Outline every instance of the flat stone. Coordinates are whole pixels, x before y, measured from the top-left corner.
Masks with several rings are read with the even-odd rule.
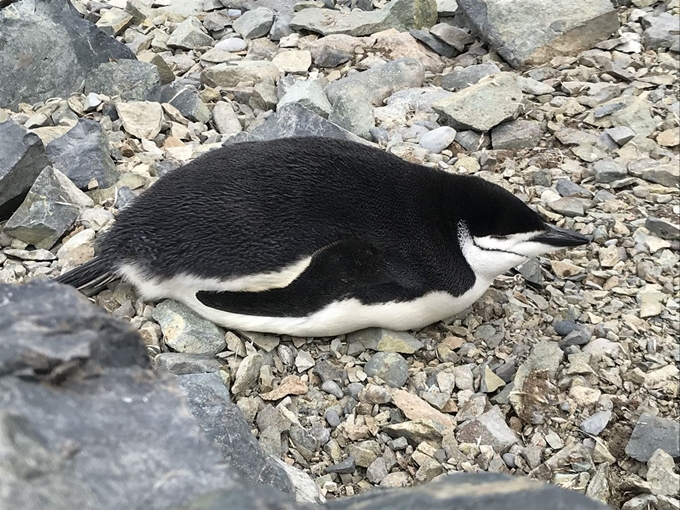
[[[610,160],[599,160],[593,164],[592,169],[596,182],[605,183],[609,183],[624,178],[628,175],[626,168],[614,161]]]
[[[639,417],[626,448],[626,454],[635,459],[642,462],[648,462],[652,457],[655,451],[660,449],[669,455],[674,458],[680,457],[680,423],[671,419],[653,416],[648,414],[643,414]]]
[[[673,162],[673,163],[660,165],[643,170],[641,176],[644,180],[670,187],[677,187],[680,183],[680,168],[677,163],[677,161]]]
[[[40,174],[26,196],[25,200],[4,226],[4,232],[37,248],[49,249],[61,238],[77,219],[82,209],[93,205],[93,201],[82,192],[62,173],[48,165]]]
[[[680,487],[680,475],[675,473],[675,463],[672,456],[661,449],[657,449],[652,455],[648,461],[648,469],[646,478],[650,485],[653,494],[658,494],[677,497],[678,491],[678,487]]]
[[[664,239],[671,240],[680,240],[680,225],[673,223],[664,219],[652,216],[648,216],[645,220],[645,227],[654,234]]]
[[[347,458],[339,463],[329,466],[324,470],[328,473],[347,474],[354,473],[356,469],[355,458],[349,455]]]
[[[680,145],[680,128],[673,128],[662,131],[656,138],[658,144],[664,147],[675,147]]]
[[[232,52],[240,52],[246,50],[249,43],[241,38],[231,37],[230,38],[224,39],[218,42],[214,47],[216,49],[221,51]]]
[[[214,45],[214,39],[204,32],[203,24],[195,17],[191,16],[177,26],[168,39],[166,45],[172,48],[178,48],[186,50],[191,50]]]
[[[546,62],[556,56],[567,55],[576,55],[581,51],[589,49],[598,42],[607,38],[619,29],[617,11],[609,0],[559,0],[546,4],[540,0],[534,0],[520,5],[502,0],[458,0],[458,4],[477,33],[490,42],[493,48],[510,64],[515,67]],[[549,28],[539,31],[534,28],[538,26]]]
[[[668,12],[663,12],[656,15],[650,14],[643,17],[641,23],[644,28],[642,36],[642,40],[645,46],[652,49],[669,48],[677,53],[680,52],[680,43],[678,40],[678,27],[679,17]]]
[[[215,354],[222,351],[226,346],[224,332],[212,323],[202,318],[183,304],[172,300],[164,300],[155,307],[152,316],[161,325],[166,345],[178,352],[201,354]]]
[[[442,100],[432,105],[433,110],[440,115],[440,121],[458,130],[488,131],[497,125],[512,118],[519,110],[522,100],[522,94],[517,85],[515,75],[511,73],[499,73],[484,78],[477,83],[458,92],[448,99]]]
[[[442,76],[442,82],[441,86],[446,90],[453,91],[458,91],[466,88],[479,82],[481,79],[501,72],[501,69],[493,62],[473,65],[460,69],[455,70]]]
[[[410,87],[419,87],[423,84],[424,76],[424,68],[420,62],[411,58],[404,58],[373,67],[366,71],[349,75],[328,85],[325,89],[326,94],[331,103],[343,96],[353,96],[362,98],[377,106],[382,105],[383,100],[399,90]]]
[[[311,52],[307,50],[288,50],[279,52],[272,60],[281,73],[287,73],[302,74],[308,71],[312,62]]]
[[[334,103],[328,117],[329,121],[364,139],[371,140],[370,130],[375,127],[375,120],[374,109],[370,102],[362,98],[354,96],[340,96]]]
[[[22,260],[35,261],[51,261],[57,258],[53,253],[45,249],[27,250],[7,248],[1,252],[10,257]]]
[[[95,232],[91,229],[84,229],[71,237],[65,242],[62,245],[57,252],[57,257],[59,260],[59,265],[63,268],[70,268],[79,266],[90,260],[94,257],[94,246]]]
[[[419,420],[408,421],[387,425],[383,427],[383,431],[392,437],[404,437],[407,441],[413,445],[417,445],[425,441],[441,441],[444,430],[440,423],[425,419],[417,419]]]
[[[549,204],[550,209],[562,215],[572,217],[584,215],[585,211],[583,199],[572,197],[563,197],[554,201]]]
[[[408,32],[400,32],[393,28],[376,33],[370,37],[365,38],[366,42],[365,47],[376,53],[384,55],[383,57],[393,61],[403,58],[411,58],[419,61],[425,70],[434,73],[441,73],[445,66],[443,59],[435,52],[427,46],[422,44]]]
[[[212,355],[168,352],[164,352],[157,355],[153,360],[154,366],[157,368],[166,370],[176,375],[182,375],[204,373],[213,373],[218,372],[223,365],[219,360],[215,359]]]
[[[113,62],[106,62],[99,65],[88,74],[84,84],[84,94],[94,93],[103,94],[110,97],[118,96],[125,101],[158,101],[160,97],[160,90],[161,82],[158,68],[153,64],[136,60],[123,59]]]
[[[440,153],[452,144],[456,136],[456,131],[452,128],[448,126],[442,126],[426,133],[420,138],[419,145],[431,152],[436,153]]]
[[[28,131],[24,127],[10,119],[0,123],[0,216],[4,209],[12,208],[12,203],[26,193],[31,187],[42,170],[49,165],[49,161],[45,155],[43,143],[37,135]]]
[[[440,23],[430,28],[430,33],[432,34],[450,46],[454,48],[459,52],[463,52],[466,46],[473,43],[475,39],[473,35],[467,30],[445,23]]]
[[[537,96],[547,94],[551,94],[555,92],[555,90],[552,86],[548,85],[529,77],[518,76],[517,79],[518,85],[523,92],[529,94]]]
[[[310,44],[309,48],[314,64],[320,67],[329,68],[340,66],[354,57],[356,49],[362,49],[368,42],[364,39],[342,34],[332,34],[318,39]]]
[[[404,414],[408,418],[412,420],[418,420],[423,419],[430,420],[437,423],[446,428],[451,428],[455,427],[456,422],[454,418],[437,410],[424,400],[417,396],[404,390],[396,389],[391,392],[393,402]]]
[[[606,427],[610,420],[612,415],[612,411],[600,411],[595,413],[581,423],[579,427],[583,432],[593,436],[598,436]]]
[[[446,57],[450,58],[459,53],[456,49],[441,40],[433,35],[431,35],[429,31],[425,29],[420,29],[418,30],[412,30],[409,32],[411,36],[418,40],[440,55]]]
[[[492,446],[495,451],[502,454],[507,452],[513,444],[519,443],[519,439],[506,423],[503,414],[498,406],[494,406],[476,419],[467,422],[461,426],[456,435],[459,442],[473,443]]]
[[[372,346],[373,349],[383,352],[391,352],[407,354],[412,354],[423,348],[423,343],[408,333],[388,330],[380,328],[367,328],[347,335],[348,342],[359,342],[366,346]]]
[[[241,362],[234,377],[234,381],[231,388],[231,392],[235,395],[244,395],[247,391],[256,387],[261,368],[264,362],[263,354],[255,353],[245,357]]]
[[[100,64],[113,59],[135,59],[134,54],[127,46],[110,37],[81,16],[67,0],[58,0],[47,2],[19,1],[12,2],[12,8],[0,10],[0,31],[3,35],[3,49],[0,53],[0,69],[4,70],[0,75],[0,107],[16,108],[19,102],[33,104],[55,97],[67,98],[73,93],[79,91],[88,74]]]
[[[215,127],[220,134],[227,135],[232,135],[242,131],[242,127],[237,115],[234,111],[230,103],[224,101],[220,101],[215,104],[212,112],[213,120]]]
[[[533,148],[538,146],[542,133],[541,124],[535,121],[519,119],[496,126],[491,133],[492,145],[494,149],[514,149]]]
[[[121,177],[110,154],[109,142],[102,125],[95,121],[81,118],[75,126],[66,133],[49,143],[46,148],[46,154],[53,166],[62,172],[79,188],[86,189],[94,178],[101,189],[111,186]]]
[[[120,102],[115,103],[116,111],[122,121],[124,130],[137,138],[150,140],[156,137],[159,133],[162,126],[163,114],[161,104],[154,102],[142,102],[141,101],[124,103]]]
[[[302,395],[307,393],[308,389],[307,383],[303,381],[297,376],[292,375],[286,377],[282,380],[280,385],[270,392],[260,394],[261,398],[266,401],[270,401],[279,400],[290,395]]]
[[[169,85],[164,87],[162,101],[164,103],[168,103],[175,107],[186,118],[193,122],[207,123],[210,119],[210,112],[205,104],[201,99],[198,91],[192,88],[184,87],[175,87]]]
[[[364,367],[364,372],[371,377],[378,377],[391,387],[397,388],[401,387],[405,384],[408,377],[408,365],[405,359],[399,353],[383,352],[378,352],[371,357]]]
[[[296,30],[306,30],[323,35],[342,34],[357,36],[370,35],[390,28],[394,28],[400,31],[432,26],[437,21],[437,6],[435,0],[394,0],[381,9],[370,11],[355,10],[350,13],[342,13],[334,10],[315,8],[308,8],[296,13],[290,23],[291,27]]]
[[[201,81],[206,84],[212,87],[234,87],[240,84],[253,84],[265,81],[275,82],[279,76],[279,70],[272,62],[268,61],[249,60],[245,61],[228,62],[210,67],[204,70],[201,74]]]
[[[274,21],[274,12],[266,8],[258,8],[244,12],[239,18],[234,21],[232,26],[235,32],[245,39],[253,39],[265,36],[269,31]]]
[[[489,367],[485,365],[480,385],[480,390],[485,393],[493,393],[506,384],[505,381],[496,375]]]
[[[608,135],[618,146],[623,146],[634,138],[636,134],[633,130],[628,127],[624,126],[617,126],[605,130],[604,133]]]
[[[318,80],[309,80],[303,81],[302,80],[294,83],[279,101],[278,106],[280,108],[292,103],[297,103],[309,110],[323,117],[327,117],[331,112],[332,106]]]

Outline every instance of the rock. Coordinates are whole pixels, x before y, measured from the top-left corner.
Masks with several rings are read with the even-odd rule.
[[[672,223],[666,220],[652,216],[648,216],[645,220],[645,227],[652,233],[664,239],[671,240],[680,240],[680,225]]]
[[[437,102],[432,105],[433,110],[440,115],[440,120],[455,129],[482,131],[487,131],[499,124],[512,118],[519,110],[522,99],[522,94],[518,87],[514,73],[498,73],[482,79],[476,84],[459,91],[449,98]]]
[[[669,48],[677,53],[680,52],[680,44],[678,41],[678,24],[680,21],[678,16],[667,12],[662,12],[658,15],[650,14],[643,17],[641,23],[644,28],[642,36],[642,41],[647,48],[655,49],[664,48]]]
[[[411,58],[404,58],[376,66],[366,71],[349,75],[328,85],[325,89],[326,94],[331,103],[335,103],[337,99],[343,96],[353,96],[362,98],[370,102],[374,105],[382,105],[383,100],[399,90],[410,87],[420,87],[424,79],[424,68],[420,62]]]
[[[315,80],[308,80],[304,81],[298,81],[293,84],[279,101],[278,106],[280,108],[292,103],[297,103],[309,110],[325,118],[331,113],[332,107],[319,81]]]
[[[617,126],[605,130],[604,133],[610,137],[618,146],[623,146],[634,138],[636,134],[633,130],[628,127],[624,126]]]
[[[513,431],[506,424],[503,414],[498,406],[493,406],[490,410],[481,415],[476,419],[467,422],[460,427],[456,436],[459,442],[463,442],[480,444],[492,446],[495,452],[506,453],[512,445],[518,443],[519,440]]]
[[[365,46],[375,52],[382,53],[384,57],[392,61],[403,58],[411,58],[419,61],[425,70],[435,73],[439,73],[444,69],[445,64],[440,56],[429,48],[418,42],[413,36],[406,32],[401,33],[393,28],[391,29],[382,31],[375,34],[371,37],[363,39],[366,41]]]
[[[529,64],[540,64],[548,61],[556,56],[577,54],[581,51],[589,49],[598,42],[607,38],[619,29],[618,15],[610,0],[558,0],[547,5],[539,0],[525,3],[520,6],[500,0],[458,0],[459,7],[470,21],[475,31],[491,43],[492,47],[512,66],[519,67]],[[546,30],[536,31],[535,26],[548,27]]]
[[[212,46],[214,42],[212,38],[204,32],[203,24],[195,17],[191,16],[177,26],[168,39],[166,43],[168,47],[174,48],[178,48],[186,50],[191,50],[209,46]]]
[[[249,60],[245,61],[228,62],[210,67],[204,70],[201,74],[201,81],[211,87],[235,87],[240,84],[253,84],[265,81],[274,82],[279,78],[279,69],[270,61]]]
[[[639,291],[637,296],[640,306],[640,318],[646,318],[656,316],[661,314],[665,309],[663,302],[667,299],[667,295],[653,288],[648,290],[649,286],[645,286]]]
[[[84,94],[95,93],[103,94],[111,97],[118,96],[125,101],[159,101],[161,84],[159,71],[154,64],[126,59],[102,63],[90,72],[85,80],[84,87]]]
[[[480,386],[480,390],[485,393],[492,393],[506,385],[505,381],[499,377],[487,366],[485,366],[482,375]]]
[[[496,126],[491,133],[492,144],[494,149],[514,149],[533,148],[538,146],[542,133],[541,124],[535,121],[519,119]]]
[[[210,112],[205,104],[201,99],[198,92],[194,89],[185,87],[177,88],[169,88],[173,86],[168,86],[164,91],[164,96],[162,102],[172,104],[183,116],[191,121],[196,122],[207,123],[210,119]]]
[[[641,462],[648,462],[652,457],[655,451],[660,449],[669,455],[674,458],[680,457],[680,424],[676,421],[643,413],[639,418],[627,445],[625,450],[627,455]]]
[[[387,425],[383,427],[383,431],[392,437],[402,437],[408,440],[408,442],[416,446],[424,441],[434,441],[441,442],[443,429],[440,423],[425,419],[419,420],[409,421]]]
[[[423,29],[418,30],[410,30],[410,35],[427,46],[440,55],[450,58],[456,55],[458,51],[444,42],[440,39],[430,34],[429,30]]]
[[[593,436],[598,436],[606,427],[612,415],[612,411],[600,411],[595,413],[581,423],[579,427],[583,432]]]
[[[596,182],[605,183],[609,183],[627,177],[627,170],[619,164],[611,160],[600,160],[595,162],[592,169]]]
[[[219,328],[212,323],[202,318],[183,304],[172,300],[164,300],[155,307],[152,314],[153,318],[158,322],[162,329],[166,345],[178,352],[201,354],[215,354],[222,351],[226,346],[224,334]]]
[[[156,137],[159,133],[162,126],[163,114],[161,104],[154,102],[128,102],[130,103],[117,102],[115,105],[116,111],[123,124],[123,128],[130,134],[138,138],[150,140]]]
[[[366,43],[365,39],[350,36],[341,34],[335,34],[320,38],[313,42],[309,47],[312,59],[315,65],[326,68],[333,68],[341,65],[353,58],[355,54],[355,49],[362,48]]]
[[[329,117],[329,121],[358,136],[367,140],[371,139],[370,131],[375,125],[374,108],[369,102],[362,98],[354,96],[340,96],[333,104]]]
[[[346,336],[349,343],[358,342],[369,348],[383,352],[390,352],[408,354],[412,354],[422,349],[423,343],[408,333],[388,330],[380,328],[370,328],[354,332]]]
[[[258,353],[254,353],[245,357],[241,362],[235,376],[231,391],[235,395],[242,395],[255,386],[264,360],[262,355]]]
[[[115,7],[110,9],[102,10],[101,18],[97,21],[96,26],[105,33],[110,36],[116,36],[118,35],[129,26],[134,17],[123,10]]]
[[[383,457],[379,457],[369,465],[366,471],[366,477],[369,482],[373,484],[378,484],[386,477],[388,473],[385,461]]]
[[[266,484],[286,493],[293,493],[293,487],[286,473],[275,460],[262,452],[257,441],[250,432],[250,426],[240,410],[231,400],[227,389],[218,374],[191,374],[178,377],[177,381],[185,397],[188,408],[197,419],[206,436],[219,450],[230,467],[244,480],[253,484]]]
[[[647,481],[650,483],[652,494],[659,495],[677,496],[680,485],[680,475],[674,473],[675,464],[673,457],[661,449],[656,449],[648,461]]]
[[[637,96],[621,96],[604,103],[585,118],[585,122],[592,125],[607,128],[616,126],[619,127],[627,127],[640,136],[645,137],[649,136],[656,128],[656,123],[653,118],[651,112],[651,106],[649,102]]]
[[[642,173],[642,179],[668,187],[677,187],[680,183],[680,169],[676,163],[664,164],[645,169]]]
[[[483,64],[478,64],[455,70],[442,76],[442,81],[441,85],[445,90],[454,91],[458,91],[475,84],[479,82],[481,79],[501,72],[500,68],[492,62],[488,62]]]
[[[233,30],[245,39],[253,39],[265,36],[269,31],[274,21],[274,12],[266,8],[257,8],[243,13],[240,17],[233,22]]]
[[[302,74],[307,72],[311,66],[312,60],[311,53],[306,50],[289,50],[278,53],[272,60],[281,73],[287,73]]]
[[[53,166],[62,172],[79,188],[86,189],[94,178],[99,188],[105,188],[111,186],[119,179],[120,175],[110,154],[109,143],[105,131],[98,122],[82,118],[77,124],[65,134],[57,138],[48,144],[46,148],[46,154]]]
[[[242,133],[228,139],[226,143],[233,143],[244,141],[268,140],[296,136],[320,136],[357,141],[362,141],[362,139],[330,122],[299,104],[294,103],[278,108],[276,114],[269,117],[265,122],[253,129],[248,133]]]
[[[59,264],[62,268],[70,268],[79,266],[90,260],[94,257],[94,244],[95,232],[91,229],[85,229],[72,236],[65,242],[62,245],[57,252],[57,257],[59,260]]]
[[[239,120],[230,103],[222,101],[218,101],[215,105],[212,112],[213,120],[215,127],[220,134],[227,135],[233,135],[243,130]]]
[[[43,144],[37,135],[30,132],[12,120],[0,123],[0,218],[4,215],[5,210],[12,208],[14,201],[21,198],[31,187],[42,170],[49,165],[49,161],[45,155]]]
[[[56,243],[73,224],[84,207],[92,207],[93,201],[77,188],[64,174],[47,165],[40,174],[26,196],[25,200],[5,225],[4,232],[38,248],[49,249]]]
[[[0,32],[3,38],[3,49],[0,53],[0,68],[4,70],[0,75],[0,107],[16,108],[19,102],[34,103],[55,97],[67,97],[79,90],[88,74],[100,64],[113,59],[135,59],[133,52],[123,44],[110,37],[83,18],[67,0],[57,0],[49,2],[36,2],[29,0],[13,1],[11,8],[0,9]]]
[[[452,128],[447,126],[442,126],[426,133],[419,139],[419,145],[431,152],[435,153],[439,153],[449,147],[454,140],[457,132]]]
[[[356,466],[354,457],[350,455],[344,460],[336,464],[326,467],[326,473],[348,474],[354,473],[356,469]]]
[[[160,369],[164,369],[176,375],[182,375],[202,373],[213,373],[218,372],[223,365],[211,355],[164,352],[157,355],[153,360],[154,366]]]
[[[463,52],[466,46],[473,43],[475,39],[467,30],[445,23],[440,23],[430,28],[430,33],[432,34],[450,46],[454,48],[459,52]]]
[[[519,87],[522,92],[533,95],[537,96],[547,94],[551,94],[555,92],[555,90],[552,86],[548,85],[529,77],[517,76],[517,82]]]
[[[658,144],[664,147],[674,147],[680,145],[680,128],[673,128],[662,131],[656,138]]]
[[[214,48],[221,51],[234,52],[240,52],[246,50],[248,45],[247,41],[236,37],[232,37],[219,41],[214,47]]]
[[[422,419],[434,422],[445,428],[454,428],[456,423],[454,418],[437,410],[428,403],[419,397],[404,390],[397,389],[392,391],[392,398],[394,403],[404,414],[408,418],[412,420],[418,420]]]
[[[563,197],[569,197],[574,196],[582,198],[592,198],[593,194],[588,190],[566,179],[559,179],[555,184],[555,188],[559,194]]]
[[[304,9],[295,15],[290,24],[294,30],[306,30],[324,35],[341,34],[356,36],[370,35],[391,28],[402,30],[416,29],[432,26],[437,20],[436,0],[393,0],[382,9],[370,11],[355,10],[348,14],[327,9],[311,8]]]
[[[378,352],[371,357],[364,367],[364,372],[371,377],[378,377],[391,387],[398,388],[404,385],[408,377],[408,365],[405,359],[399,353],[382,352]]]

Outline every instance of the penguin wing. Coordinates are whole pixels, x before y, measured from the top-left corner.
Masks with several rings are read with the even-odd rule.
[[[410,299],[419,295],[424,282],[414,270],[419,265],[410,263],[408,255],[401,253],[388,254],[368,242],[357,239],[346,239],[323,247],[312,255],[309,266],[288,286],[256,292],[232,292],[200,291],[195,295],[201,303],[209,307],[231,313],[260,316],[279,317],[306,317],[333,302],[357,297],[366,304]]]

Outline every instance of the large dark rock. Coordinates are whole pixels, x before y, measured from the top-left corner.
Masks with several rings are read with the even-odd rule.
[[[43,143],[36,134],[31,133],[22,126],[11,120],[0,123],[0,218],[11,213],[16,201],[26,194],[40,173],[50,163],[45,155]]]
[[[82,189],[87,188],[90,181],[95,178],[100,188],[109,187],[117,181],[120,175],[110,154],[108,139],[102,126],[96,121],[81,118],[76,125],[65,134],[49,143],[46,148],[46,154],[53,165],[71,179],[75,185]]]
[[[87,94],[91,92],[104,94],[111,97],[118,96],[125,101],[156,101],[160,100],[161,81],[158,69],[154,64],[131,59],[123,59],[112,62],[106,62],[99,65],[88,74],[84,84],[84,93]]]
[[[112,59],[135,59],[133,52],[123,44],[110,37],[88,21],[84,20],[67,0],[18,0],[0,10],[0,107],[15,108],[19,102],[33,103],[53,97],[67,97],[72,93],[80,90],[88,73],[99,65]]]

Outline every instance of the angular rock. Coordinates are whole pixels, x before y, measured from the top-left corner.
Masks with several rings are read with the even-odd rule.
[[[213,45],[214,41],[211,37],[204,32],[203,24],[196,18],[191,16],[177,26],[168,39],[166,43],[168,47],[190,50]]]
[[[215,127],[220,134],[227,135],[233,135],[243,130],[239,120],[230,103],[219,101],[215,105],[212,112],[213,120]]]
[[[384,100],[398,90],[410,87],[420,87],[424,79],[424,69],[420,61],[410,58],[404,58],[377,66],[363,72],[350,75],[329,84],[325,89],[326,95],[332,104],[342,96],[353,96],[362,98],[377,106],[381,106]]]
[[[312,61],[311,53],[307,50],[289,50],[279,52],[272,60],[281,73],[292,73],[297,74],[306,73],[310,68]]]
[[[523,92],[528,94],[537,95],[551,94],[556,91],[552,86],[548,85],[536,80],[529,77],[518,76],[517,79],[518,85]]]
[[[57,252],[57,257],[62,270],[81,265],[90,260],[94,257],[94,244],[95,232],[91,229],[84,229],[72,236],[66,241],[62,245]]]
[[[491,133],[492,145],[494,149],[520,149],[537,147],[541,138],[542,132],[540,123],[530,120],[518,119],[500,125],[494,128]]]
[[[653,233],[664,239],[671,240],[680,240],[680,225],[672,223],[664,219],[652,216],[648,216],[645,221],[645,227]]]
[[[32,0],[19,0],[12,3],[10,8],[0,9],[0,32],[2,36],[3,46],[0,57],[0,107],[16,108],[19,102],[34,103],[54,97],[67,97],[79,90],[88,74],[100,64],[113,59],[135,59],[134,54],[127,46],[110,37],[81,16],[68,0],[56,0],[48,2],[36,2]]]
[[[46,148],[46,154],[53,166],[65,174],[78,188],[86,189],[93,178],[101,189],[111,186],[119,179],[120,175],[110,154],[109,143],[103,128],[98,122],[82,118],[76,125],[65,134],[49,143]]]
[[[205,104],[201,99],[198,92],[194,89],[186,87],[173,87],[171,85],[166,88],[164,87],[162,102],[172,104],[183,116],[192,121],[206,123],[210,120],[210,112]]]
[[[454,428],[456,424],[456,420],[451,416],[441,412],[419,397],[404,390],[397,389],[392,391],[392,398],[394,403],[404,414],[408,418],[412,420],[419,420],[421,419],[430,420],[439,424],[443,427],[450,429]]]
[[[241,362],[235,375],[231,390],[234,395],[240,395],[245,393],[255,385],[259,376],[260,370],[264,361],[263,356],[259,353],[255,353],[245,357]]]
[[[38,248],[49,249],[56,243],[73,224],[79,216],[82,209],[93,205],[93,201],[76,187],[64,174],[47,165],[40,174],[26,196],[25,200],[5,225],[4,232]]]
[[[658,495],[658,494],[677,497],[680,484],[680,475],[674,473],[675,463],[672,456],[660,449],[653,453],[648,462],[647,480],[650,485],[652,493]]]
[[[43,144],[38,136],[11,120],[0,123],[0,217],[4,216],[6,210],[13,208],[12,203],[23,196],[31,187],[42,170],[49,165],[49,161],[45,155]]]
[[[442,81],[441,85],[445,90],[454,91],[458,91],[477,83],[484,77],[493,75],[501,72],[500,68],[493,62],[473,65],[460,69],[455,70],[442,76]]]
[[[467,422],[461,426],[456,435],[459,442],[463,442],[481,444],[492,446],[495,452],[506,453],[512,445],[518,443],[519,439],[506,423],[503,413],[498,406],[495,406],[474,420]]]
[[[680,21],[679,17],[668,12],[663,12],[658,15],[650,14],[642,18],[641,23],[644,29],[642,36],[642,40],[645,46],[650,49],[669,48],[677,53],[680,52],[680,42],[678,39],[678,28]]]
[[[201,74],[201,81],[212,87],[234,87],[240,84],[253,84],[265,81],[275,82],[279,76],[279,70],[271,61],[265,61],[250,60],[246,61],[229,62],[213,66],[204,70]]]
[[[224,334],[217,326],[199,316],[183,304],[172,300],[164,300],[155,307],[152,314],[153,318],[158,322],[162,329],[166,344],[177,352],[200,354],[215,354],[222,351],[226,346]]]
[[[97,93],[106,95],[110,97],[118,96],[125,101],[158,101],[160,97],[160,91],[161,81],[158,69],[154,64],[135,60],[122,59],[112,62],[106,62],[99,65],[88,74],[84,84],[84,94]]]
[[[584,50],[589,49],[596,43],[607,38],[618,30],[619,26],[618,16],[613,4],[608,0],[556,0],[547,4],[541,0],[532,0],[519,4],[502,0],[458,0],[459,7],[466,15],[475,31],[491,43],[492,47],[509,63],[516,68],[528,64],[540,64],[548,61],[556,56],[567,55],[575,55]],[[546,27],[542,30],[535,30],[536,26]]]
[[[627,172],[626,168],[611,160],[599,160],[593,164],[593,168],[592,169],[596,182],[603,183],[608,183],[627,177]]]
[[[604,133],[608,135],[618,146],[623,146],[634,138],[636,134],[633,130],[628,127],[622,126],[617,126],[605,130]]]
[[[403,58],[411,58],[419,61],[426,71],[430,71],[434,73],[439,73],[445,68],[445,63],[439,55],[426,46],[422,44],[407,32],[398,32],[395,28],[375,33],[372,37],[364,38],[367,42],[366,47],[378,53],[382,53],[385,58],[391,61],[397,60]]]
[[[163,114],[161,104],[154,102],[135,102],[123,103],[119,102],[115,104],[116,112],[122,121],[124,129],[130,134],[138,138],[151,140],[159,134],[162,126]]]
[[[223,366],[221,362],[210,355],[164,352],[157,355],[153,360],[154,366],[157,368],[164,369],[176,375],[183,375],[201,373],[213,373],[218,371]]]
[[[222,51],[233,52],[240,52],[246,50],[248,46],[248,42],[240,38],[232,37],[220,41],[216,44],[214,48]]]
[[[463,52],[466,46],[473,43],[475,39],[467,30],[445,23],[440,23],[430,28],[430,33],[454,48],[459,52]]]
[[[433,110],[440,114],[440,121],[458,130],[464,130],[487,131],[516,115],[520,108],[523,96],[519,88],[514,74],[503,72],[484,78],[477,83],[458,92],[449,98],[437,102],[432,105]]]
[[[282,380],[280,385],[270,392],[260,394],[260,396],[263,400],[270,401],[279,400],[290,395],[302,395],[307,393],[308,389],[308,384],[296,376],[292,375],[286,377]]]
[[[332,34],[318,39],[310,44],[309,48],[314,64],[320,67],[329,68],[340,66],[354,57],[356,48],[363,48],[367,41],[364,39],[341,34]]]
[[[627,455],[642,462],[648,462],[656,450],[661,449],[672,457],[676,458],[680,457],[680,424],[675,420],[654,416],[647,414],[642,414],[639,418],[627,445],[625,450]]]
[[[598,436],[606,427],[612,415],[612,411],[601,411],[594,414],[582,422],[579,427],[584,432],[593,436]]]
[[[265,36],[269,31],[274,21],[274,12],[266,8],[258,8],[247,11],[234,21],[232,26],[235,32],[245,39],[253,39]]]
[[[392,0],[385,8],[368,12],[359,10],[355,10],[348,14],[328,9],[312,8],[304,9],[296,14],[290,24],[294,30],[306,30],[324,35],[341,34],[356,36],[370,35],[391,28],[402,30],[417,29],[431,26],[437,21],[437,9],[435,0]]]
[[[380,328],[369,328],[351,333],[346,337],[349,343],[358,342],[367,348],[384,352],[391,352],[408,354],[412,354],[423,348],[423,343],[408,333],[388,330]]]
[[[364,367],[364,372],[371,377],[378,377],[383,380],[386,384],[394,388],[398,388],[403,386],[408,378],[408,365],[405,359],[399,353],[382,352],[378,352],[368,361]]]
[[[423,29],[418,30],[411,30],[410,33],[413,37],[429,47],[430,48],[437,53],[442,56],[450,58],[456,55],[458,51],[444,42],[440,39],[430,34],[429,30]]]
[[[289,104],[296,103],[317,114],[325,118],[331,113],[332,107],[321,85],[318,80],[308,80],[304,81],[298,81],[293,84],[279,101],[278,108],[284,107]]]
[[[336,100],[328,117],[329,121],[367,140],[371,139],[370,131],[375,125],[374,107],[365,99],[353,96],[341,96]]]
[[[660,165],[643,170],[641,177],[647,181],[659,184],[669,187],[677,187],[680,183],[680,168],[677,166],[677,161],[672,163]]]

